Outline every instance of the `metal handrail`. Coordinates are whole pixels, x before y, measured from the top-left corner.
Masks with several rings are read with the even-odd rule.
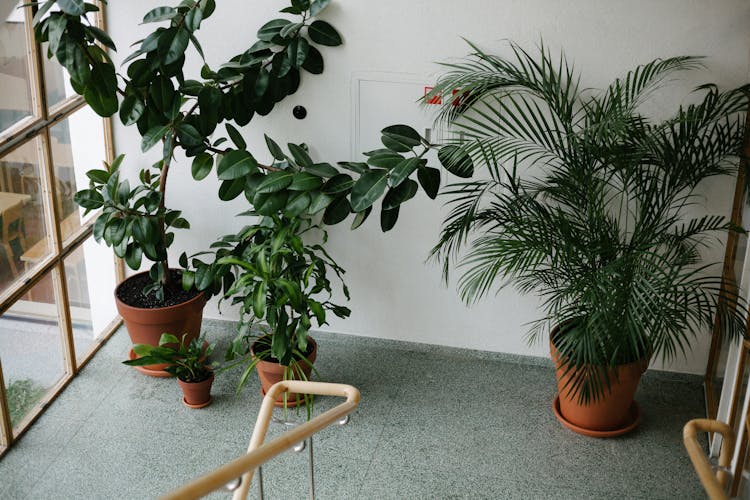
[[[720,421],[709,419],[692,419],[683,428],[683,442],[694,467],[707,494],[711,500],[724,500],[728,498],[726,491],[727,483],[730,477],[730,468],[735,438],[735,434],[732,428]],[[720,433],[722,437],[722,443],[718,465],[715,471],[697,440],[698,432]]]
[[[343,384],[289,380],[276,383],[269,390],[263,400],[246,454],[191,482],[161,497],[162,500],[185,500],[201,498],[211,492],[222,488],[241,477],[241,481],[234,493],[233,500],[244,500],[247,495],[255,470],[269,460],[309,438],[314,434],[347,416],[359,405],[360,393],[355,387]],[[268,443],[263,444],[273,412],[275,402],[286,391],[301,394],[344,397],[346,401],[316,417],[286,432]]]

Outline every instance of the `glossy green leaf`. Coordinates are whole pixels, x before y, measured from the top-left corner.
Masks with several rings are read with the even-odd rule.
[[[370,165],[381,168],[390,169],[394,168],[402,162],[403,162],[404,158],[403,156],[397,153],[392,151],[387,151],[389,152],[379,153],[368,157],[367,162]]]
[[[396,187],[390,188],[383,200],[383,210],[390,210],[396,208],[406,201],[414,197],[418,189],[418,182],[408,179]]]
[[[220,180],[230,180],[243,178],[247,175],[257,171],[257,162],[249,152],[242,150],[232,150],[223,156],[217,167],[217,175]],[[243,189],[244,191],[244,182]]]
[[[372,207],[368,207],[368,208],[361,212],[356,213],[351,225],[352,230],[356,229],[362,225],[369,216],[372,211]]]
[[[181,26],[180,28],[169,28],[161,34],[159,38],[158,49],[162,64],[167,65],[171,64],[179,60],[183,55],[189,43],[189,38],[190,32]]]
[[[388,182],[391,187],[397,187],[415,171],[420,166],[420,159],[415,157],[400,161],[400,163],[396,165],[390,173]]]
[[[302,167],[308,167],[314,164],[306,150],[300,145],[289,143],[288,147],[296,163]]]
[[[134,124],[141,118],[145,109],[145,104],[136,94],[130,93],[125,96],[120,106],[119,116],[122,123],[127,126]]]
[[[243,150],[247,148],[246,142],[239,131],[235,127],[229,123],[226,123],[225,126],[228,134],[230,138],[235,145],[238,149]]]
[[[321,177],[328,178],[334,177],[339,174],[338,170],[329,164],[327,163],[317,163],[315,164],[309,165],[304,168],[305,171]]]
[[[443,167],[451,173],[462,178],[469,178],[473,176],[474,170],[473,162],[469,154],[458,146],[453,145],[449,145],[441,148],[438,152],[438,158]]]
[[[193,160],[191,168],[191,172],[194,179],[199,181],[205,178],[210,172],[213,166],[213,157],[208,153],[203,152],[198,154]]]
[[[259,214],[268,216],[275,215],[285,207],[288,199],[288,192],[283,190],[271,193],[259,193],[254,197],[253,204],[254,208]]]
[[[97,191],[93,189],[85,189],[77,192],[74,196],[74,201],[80,206],[86,209],[97,209],[102,207],[104,200],[101,194]]]
[[[356,212],[360,212],[373,204],[378,199],[382,196],[385,191],[387,184],[387,171],[383,170],[375,170],[366,173],[355,182],[351,192],[351,200],[352,209]]]
[[[219,198],[224,201],[228,201],[234,199],[240,195],[244,191],[245,185],[245,180],[243,176],[239,178],[230,180],[226,180],[221,183],[219,190]]]
[[[387,232],[394,227],[398,219],[399,213],[399,208],[398,206],[393,209],[389,210],[382,209],[381,214],[381,218],[380,220],[381,224],[381,228],[383,232]]]
[[[312,202],[308,208],[308,214],[313,215],[328,207],[332,203],[335,197],[321,192],[313,196]]]
[[[151,128],[143,135],[141,145],[141,151],[145,153],[149,150],[156,144],[166,135],[169,130],[169,126],[156,126]]]
[[[265,41],[272,41],[275,37],[279,36],[282,28],[291,23],[291,21],[287,19],[274,19],[265,24],[258,30],[257,35],[258,39]]]
[[[337,174],[326,182],[321,189],[323,193],[332,195],[348,191],[354,186],[354,181],[352,177],[347,174]]]
[[[312,200],[310,194],[307,192],[292,192],[289,197],[285,208],[284,209],[284,214],[288,217],[295,217],[301,214],[307,210]]]
[[[334,225],[339,223],[346,219],[352,210],[349,200],[345,197],[341,197],[334,200],[326,209],[323,218],[323,222],[328,225]]]
[[[342,44],[342,40],[335,28],[325,21],[316,20],[308,27],[308,35],[313,42],[323,45],[330,46],[337,46]]]
[[[324,69],[324,62],[321,54],[317,48],[310,46],[305,60],[302,65],[302,68],[309,72],[313,74],[319,74],[323,73]]]
[[[292,181],[288,188],[289,190],[296,191],[312,191],[322,186],[323,182],[322,178],[308,172],[301,172],[295,173]]]
[[[265,140],[269,151],[272,155],[275,160],[284,160],[285,156],[283,152],[277,143],[267,135],[264,134]]]
[[[418,179],[420,184],[427,195],[432,199],[436,199],[440,185],[440,172],[438,169],[430,167],[420,167],[418,170]]]
[[[170,20],[177,14],[177,10],[175,8],[166,6],[161,6],[163,7],[158,7],[151,10],[145,15],[143,19],[143,23],[149,23]]]
[[[266,194],[276,192],[286,188],[290,185],[295,174],[289,171],[278,171],[269,173],[256,189],[256,193],[261,194]]]

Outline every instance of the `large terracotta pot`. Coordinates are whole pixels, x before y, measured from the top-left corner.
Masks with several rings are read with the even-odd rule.
[[[139,344],[158,345],[162,333],[170,333],[180,338],[187,333],[187,343],[200,335],[203,310],[206,300],[203,291],[187,301],[177,305],[159,308],[139,308],[128,305],[120,300],[117,293],[122,284],[115,289],[115,298],[118,311],[123,320],[133,344]],[[148,365],[134,367],[140,372],[150,376],[167,377],[172,376],[162,369],[167,365]],[[134,360],[135,356],[131,349],[130,358]]]
[[[183,392],[183,402],[187,407],[196,409],[208,406],[212,400],[210,392],[214,378],[213,372],[208,379],[200,382],[186,382],[179,379],[177,380]]]
[[[256,364],[256,368],[261,384],[261,392],[264,396],[270,388],[276,383],[284,380],[284,374],[287,367],[273,362],[261,360]],[[312,370],[312,364],[315,362],[317,354],[317,343],[309,336],[308,341],[313,347],[311,352],[307,357],[308,362],[298,362],[298,366],[305,375],[306,379],[309,380]],[[295,393],[287,393],[286,407],[295,407],[304,402],[304,397]],[[280,407],[285,406],[283,393],[276,401],[275,406]],[[263,337],[254,343],[251,349],[252,354],[255,355],[256,345],[262,341]],[[295,368],[291,378],[295,380],[300,380],[296,375],[297,368]]]
[[[550,345],[551,357],[556,369],[558,396],[555,402],[555,412],[562,423],[567,427],[581,434],[598,437],[611,437],[629,432],[638,424],[639,410],[633,399],[641,377],[648,365],[648,360],[641,360],[612,368],[609,372],[610,389],[603,397],[585,404],[578,403],[578,394],[573,395],[569,394],[568,380],[574,375],[573,371],[566,373],[566,366],[551,339]],[[554,328],[551,338],[557,334],[559,328]]]

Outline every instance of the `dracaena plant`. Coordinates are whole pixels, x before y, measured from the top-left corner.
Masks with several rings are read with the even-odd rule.
[[[668,118],[656,119],[647,112],[652,95],[681,73],[701,66],[698,57],[675,57],[642,64],[600,91],[581,86],[580,76],[563,56],[553,57],[545,47],[533,55],[511,43],[512,55],[507,58],[489,54],[474,46],[468,59],[449,64],[433,93],[449,95],[456,88],[464,96],[458,106],[444,105],[438,117],[465,135],[463,141],[453,145],[453,158],[469,157],[488,174],[483,179],[451,184],[445,190],[452,208],[444,223],[441,239],[432,253],[444,261],[446,273],[455,261],[463,272],[458,287],[467,303],[482,298],[492,290],[512,283],[523,293],[536,293],[542,300],[543,316],[531,331],[531,340],[553,327],[562,327],[554,342],[572,376],[567,390],[584,402],[605,394],[611,366],[660,356],[667,360],[688,351],[698,331],[712,323],[722,287],[727,297],[718,311],[728,334],[744,331],[744,305],[719,276],[718,266],[702,261],[702,252],[714,237],[732,228],[723,216],[695,214],[702,201],[700,186],[705,179],[736,172],[748,105],[748,86],[722,92],[714,85],[700,86],[691,97],[696,103],[678,107]]]
[[[288,378],[302,378],[308,342],[308,333],[311,328],[326,325],[328,312],[340,318],[348,317],[351,310],[332,301],[334,282],[339,281],[344,297],[349,298],[349,292],[343,280],[344,271],[324,249],[326,231],[307,217],[276,214],[258,217],[256,212],[245,214],[256,216],[256,222],[243,228],[239,233],[226,236],[216,243],[215,264],[226,286],[224,298],[240,306],[239,330],[227,354],[227,359],[248,364],[238,386],[239,391],[259,360],[272,360],[288,368]],[[250,349],[259,336],[261,345],[256,345],[254,356],[250,353]]]
[[[149,272],[154,283],[144,292],[154,292],[163,300],[164,290],[172,286],[167,251],[174,239],[174,229],[188,228],[189,224],[178,211],[165,206],[168,174],[177,148],[192,159],[192,174],[197,180],[206,177],[216,162],[219,179],[223,180],[219,197],[229,199],[244,191],[239,185],[259,171],[276,169],[258,163],[247,148],[242,136],[230,122],[240,126],[247,125],[255,114],[266,115],[285,97],[298,91],[302,71],[318,75],[324,68],[321,52],[314,46],[336,46],[342,43],[339,33],[326,21],[310,19],[324,10],[331,0],[294,0],[282,12],[298,17],[296,21],[276,18],[260,28],[255,42],[224,64],[212,69],[206,62],[197,34],[202,24],[215,10],[215,0],[184,0],[175,7],[163,6],[152,9],[143,17],[143,22],[160,24],[155,30],[137,43],[137,49],[124,60],[125,70],[118,73],[105,49],[117,50],[109,35],[91,23],[90,16],[99,9],[96,4],[80,0],[49,0],[30,3],[35,10],[34,24],[37,41],[48,42],[48,56],[56,58],[68,71],[72,86],[99,115],[107,117],[118,113],[123,125],[136,125],[142,137],[141,148],[144,153],[159,144],[161,148],[160,160],[150,167],[141,169],[137,186],[132,187],[122,172],[122,157],[101,169],[89,170],[90,187],[75,194],[75,201],[87,211],[103,209],[93,228],[95,238],[106,243],[133,269],[139,269],[143,257],[155,263]],[[183,71],[187,48],[191,46],[204,62],[199,79],[187,79]],[[220,146],[228,139],[215,131],[223,122],[233,145]]]
[[[160,338],[158,346],[143,344],[135,344],[133,350],[139,357],[135,359],[123,361],[124,364],[131,366],[143,366],[157,364],[167,364],[165,371],[175,376],[181,381],[191,383],[200,382],[209,378],[213,374],[219,363],[209,361],[210,356],[215,348],[215,344],[206,344],[204,337],[196,338],[188,342],[185,335],[180,340],[174,334],[164,333]]]

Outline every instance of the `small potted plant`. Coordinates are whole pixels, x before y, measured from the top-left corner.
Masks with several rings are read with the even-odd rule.
[[[253,369],[257,369],[263,394],[276,382],[289,379],[306,380],[311,376],[318,346],[309,333],[314,324],[319,327],[326,324],[327,311],[341,318],[349,317],[350,310],[332,302],[332,276],[341,283],[343,293],[348,300],[349,292],[341,276],[345,273],[319,243],[309,243],[307,239],[326,239],[326,232],[308,218],[273,215],[260,217],[257,222],[242,229],[238,234],[226,236],[219,241],[214,265],[220,267],[229,286],[225,289],[224,299],[231,299],[232,304],[239,304],[241,316],[238,333],[227,354],[227,360],[248,364],[237,387],[240,391]],[[277,402],[277,406],[297,406],[304,399],[295,394],[286,394]]]
[[[188,339],[188,335],[183,335],[181,340],[171,334],[163,333],[157,346],[146,344],[136,344],[133,348],[139,358],[123,361],[128,366],[138,366],[160,364],[165,365],[165,371],[176,377],[183,392],[183,403],[190,408],[202,408],[208,406],[212,400],[210,392],[214,377],[214,368],[218,365],[208,360],[216,344],[208,344],[203,337]]]

